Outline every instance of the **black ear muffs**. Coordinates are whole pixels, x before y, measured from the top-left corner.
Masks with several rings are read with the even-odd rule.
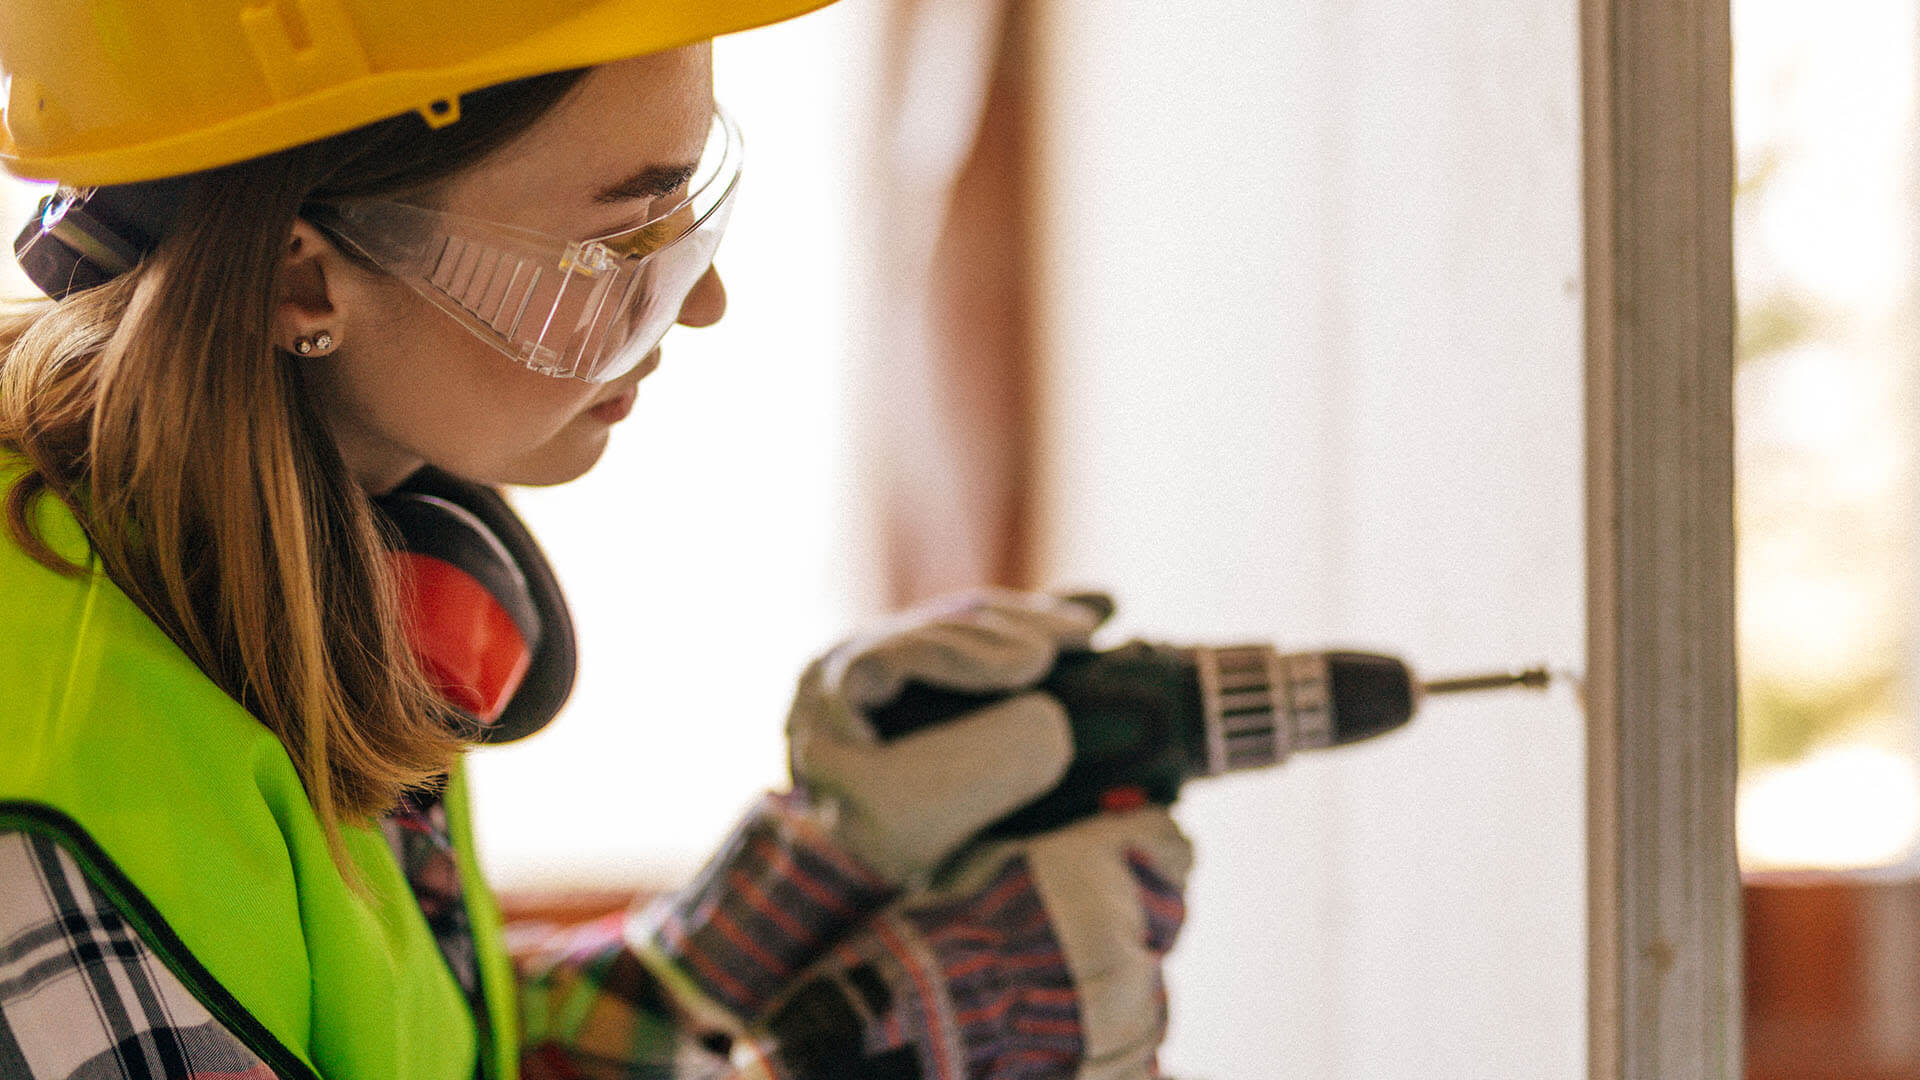
[[[574,681],[577,657],[572,620],[552,569],[522,521],[495,490],[428,467],[417,471],[395,490],[374,500],[397,536],[392,561],[401,585],[409,641],[420,664],[481,742],[508,742],[543,729],[566,701]]]
[[[60,187],[40,200],[36,211],[13,243],[17,261],[30,280],[51,298],[61,300],[73,293],[102,285],[127,272],[156,248],[173,223],[192,178],[178,177],[92,189]]]

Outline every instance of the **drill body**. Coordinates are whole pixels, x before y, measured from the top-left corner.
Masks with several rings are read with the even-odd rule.
[[[1150,803],[1170,805],[1190,778],[1276,765],[1296,750],[1346,744],[1397,728],[1413,715],[1415,692],[1409,671],[1395,658],[1361,653],[1279,654],[1269,646],[1185,647],[1135,641],[1110,650],[1064,652],[1039,686],[1066,707],[1075,747],[1073,762],[1055,789],[988,828],[988,837],[1017,837],[1039,834],[1102,811],[1122,811]],[[963,693],[910,682],[895,701],[869,713],[868,720],[883,740],[902,738],[998,699],[1001,695]]]

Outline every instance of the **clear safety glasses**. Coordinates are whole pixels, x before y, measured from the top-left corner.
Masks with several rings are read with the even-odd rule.
[[[408,285],[475,334],[538,373],[602,384],[630,371],[649,354],[675,322],[688,295],[710,266],[730,215],[741,174],[743,146],[738,128],[724,112],[716,112],[700,162],[687,184],[662,200],[671,207],[637,228],[582,241],[393,201],[371,200],[331,204],[324,225],[371,262]]]

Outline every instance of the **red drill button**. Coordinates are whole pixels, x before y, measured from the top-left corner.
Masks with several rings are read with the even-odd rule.
[[[1122,813],[1140,809],[1149,802],[1146,791],[1139,786],[1130,785],[1107,789],[1099,796],[1099,805],[1105,813]]]

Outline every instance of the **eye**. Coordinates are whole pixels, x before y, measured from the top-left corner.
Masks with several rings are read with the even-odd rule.
[[[610,250],[624,256],[645,256],[666,246],[679,236],[692,224],[693,212],[691,206],[683,205],[680,210],[632,230],[601,238],[600,242]]]
[[[604,244],[611,248],[618,248],[629,237],[644,237],[663,222],[671,221],[680,216],[679,211],[685,208],[690,195],[690,184],[682,183],[675,187],[664,191],[656,190],[644,196],[637,193],[614,200],[624,204],[641,203],[645,216],[627,219],[636,223],[631,226],[597,234],[588,238]]]

